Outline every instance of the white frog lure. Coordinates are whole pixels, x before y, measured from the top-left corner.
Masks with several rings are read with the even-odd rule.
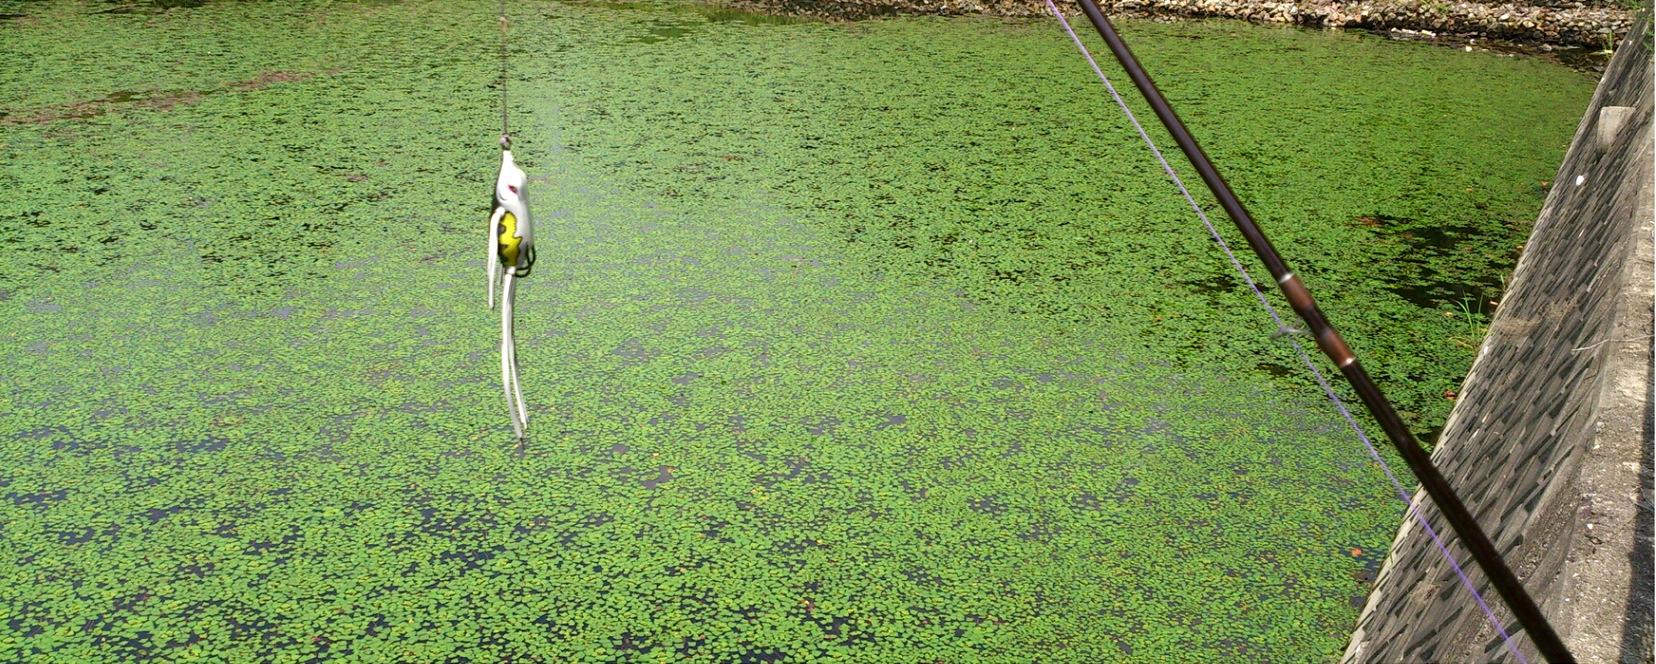
[[[500,283],[502,312],[501,359],[503,385],[512,419],[513,429],[519,441],[523,441],[527,424],[527,415],[520,383],[514,336],[513,313],[517,281],[528,276],[535,261],[533,241],[533,226],[525,190],[527,179],[525,173],[515,165],[508,138],[502,137],[502,165],[494,191],[493,210],[489,223],[488,290],[489,307],[493,310],[496,283]]]

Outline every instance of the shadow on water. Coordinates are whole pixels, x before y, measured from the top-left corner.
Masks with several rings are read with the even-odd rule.
[[[95,13],[104,14],[159,14],[174,9],[189,9],[198,8],[208,4],[208,0],[141,0],[137,1],[127,0],[105,0],[105,3],[115,6]],[[331,0],[331,2],[367,6],[383,6],[401,3],[405,0]]]
[[[1479,249],[1491,239],[1487,231],[1468,226],[1428,226],[1411,219],[1376,214],[1356,217],[1354,223],[1375,231],[1383,242],[1398,245],[1401,250],[1393,262],[1399,272],[1392,281],[1397,284],[1389,290],[1413,304],[1424,309],[1437,309],[1444,305],[1452,306],[1467,301],[1480,304],[1501,296],[1502,284],[1499,277],[1486,277],[1469,281],[1455,278],[1443,273],[1444,266],[1453,265],[1467,254]],[[1503,256],[1507,265],[1516,263],[1517,255]]]
[[[662,4],[627,2],[570,2],[575,5],[601,7],[605,9],[639,11],[674,15],[672,20],[659,22],[648,29],[648,33],[628,39],[627,43],[652,44],[692,35],[709,23],[735,23],[751,26],[776,25],[787,25],[811,22],[811,19],[790,16],[765,14],[718,6],[695,4]],[[690,22],[680,22],[689,18]]]
[[[688,9],[700,15],[709,22],[735,22],[747,25],[787,25],[813,22],[813,19],[790,16],[765,14],[717,6],[709,6],[691,5]]]
[[[44,124],[56,121],[97,117],[122,107],[116,105],[128,104],[134,107],[166,111],[178,106],[197,103],[207,96],[229,93],[251,92],[265,89],[275,84],[302,82],[315,76],[315,72],[269,71],[250,79],[227,83],[222,87],[209,89],[147,90],[117,90],[101,98],[73,104],[42,108],[31,111],[0,111],[0,124]]]
[[[794,16],[768,14],[715,5],[641,2],[615,2],[572,0],[563,0],[568,5],[618,10],[626,10],[658,13],[662,12],[702,18],[705,23],[738,23],[746,25],[787,25],[818,22],[814,19]],[[661,30],[676,34],[661,34],[662,39],[682,36],[694,30],[694,26],[676,26]],[[659,40],[646,39],[646,43]]]
[[[1256,368],[1267,373],[1272,376],[1279,379],[1288,379],[1298,375],[1297,371],[1283,365],[1275,363],[1259,363]]]
[[[697,31],[697,27],[684,25],[665,25],[650,29],[648,34],[628,40],[629,43],[652,44],[689,35]]]

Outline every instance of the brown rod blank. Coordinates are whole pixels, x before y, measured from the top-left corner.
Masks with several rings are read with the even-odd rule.
[[[1327,320],[1299,278],[1288,267],[1225,182],[1093,0],[1078,0],[1087,16],[1150,105],[1276,281],[1292,308],[1306,322],[1319,347],[1339,368],[1459,536],[1545,659],[1553,664],[1572,664],[1576,661],[1477,522],[1433,464],[1334,327]]]

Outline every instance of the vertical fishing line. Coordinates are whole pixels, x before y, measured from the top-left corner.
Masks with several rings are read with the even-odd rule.
[[[510,142],[508,116],[507,82],[508,78],[508,58],[506,0],[501,0],[498,19],[500,30],[500,69],[499,86],[501,94],[501,110],[502,132],[500,140],[503,149],[510,150]]]
[[[1503,640],[1509,651],[1523,664],[1528,664],[1510,636],[1424,516],[1413,503],[1404,487],[1378,453],[1376,448],[1298,342],[1290,335],[1285,335],[1335,405],[1396,489],[1398,495],[1432,540]],[[1290,330],[1213,225],[1111,83],[1052,0],[1045,0],[1048,6],[1085,57],[1117,103],[1206,227],[1281,331]]]

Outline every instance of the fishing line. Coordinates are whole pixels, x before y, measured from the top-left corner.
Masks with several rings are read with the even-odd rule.
[[[1172,168],[1168,161],[1136,118],[1052,0],[1045,1],[1144,141],[1220,247],[1278,327],[1272,338],[1287,337],[1304,363],[1311,371],[1322,388],[1361,440],[1373,460],[1377,462],[1396,490],[1398,495],[1432,540],[1503,640],[1509,650],[1521,664],[1528,663],[1500,622],[1424,516],[1416,507],[1401,483],[1380,455],[1366,434],[1334,391],[1300,344],[1292,335],[1299,332],[1286,324],[1275,310]]]
[[[503,149],[510,150],[511,145],[509,132],[507,87],[508,75],[508,46],[506,4],[506,0],[501,0],[498,19],[500,28],[500,72],[499,85],[501,93],[501,112],[502,132],[500,142]]]

